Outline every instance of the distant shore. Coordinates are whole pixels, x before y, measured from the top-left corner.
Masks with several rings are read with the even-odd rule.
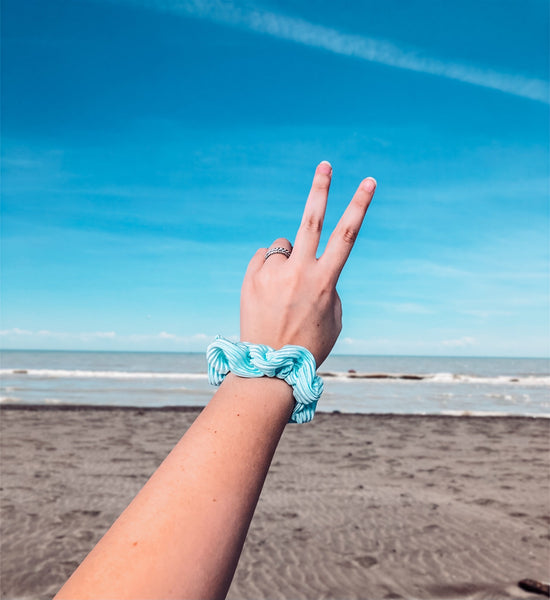
[[[230,593],[231,599],[296,598],[541,598],[520,589],[516,583],[524,577],[543,581],[549,577],[550,544],[549,483],[550,420],[528,417],[472,417],[319,413],[311,424],[288,426],[275,456]],[[50,598],[137,492],[197,415],[200,408],[133,408],[98,406],[26,406],[6,404],[0,407],[2,503],[1,536],[1,598]]]

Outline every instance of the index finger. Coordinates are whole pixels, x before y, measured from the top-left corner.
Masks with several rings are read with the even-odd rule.
[[[294,259],[298,258],[315,259],[321,234],[326,208],[332,173],[332,167],[328,161],[323,161],[317,166],[310,193],[308,197],[304,211],[301,224],[298,230],[295,240],[293,254]]]
[[[325,251],[320,259],[324,264],[332,273],[335,285],[348,258],[360,230],[362,223],[375,191],[377,183],[374,178],[370,177],[363,180],[330,237]]]

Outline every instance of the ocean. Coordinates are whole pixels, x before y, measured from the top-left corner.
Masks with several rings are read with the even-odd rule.
[[[550,360],[537,358],[481,358],[370,356],[330,356],[318,371],[325,381],[325,390],[317,409],[326,412],[336,411],[358,413],[507,415],[550,416]],[[0,402],[22,404],[108,405],[146,407],[179,406],[204,406],[216,390],[208,384],[204,354],[188,353],[78,352],[68,351],[2,351],[0,355]]]

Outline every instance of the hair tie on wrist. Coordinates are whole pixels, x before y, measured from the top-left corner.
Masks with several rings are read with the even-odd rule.
[[[210,384],[219,386],[229,371],[242,377],[276,377],[283,380],[292,387],[296,405],[288,422],[304,423],[312,420],[319,399],[323,390],[323,381],[316,373],[316,362],[310,351],[303,347],[294,345],[288,345],[278,350],[265,345],[242,342],[232,342],[218,335],[214,342],[209,345],[207,349],[208,375]]]

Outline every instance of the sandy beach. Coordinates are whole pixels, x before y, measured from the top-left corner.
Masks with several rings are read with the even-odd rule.
[[[229,595],[230,599],[541,598],[518,588],[517,581],[527,578],[548,582],[550,558],[549,420],[517,417],[469,417],[320,414],[307,426],[288,425],[274,458]],[[33,407],[1,407],[1,598],[47,598],[53,595],[149,477],[196,416],[200,409],[152,409]]]

